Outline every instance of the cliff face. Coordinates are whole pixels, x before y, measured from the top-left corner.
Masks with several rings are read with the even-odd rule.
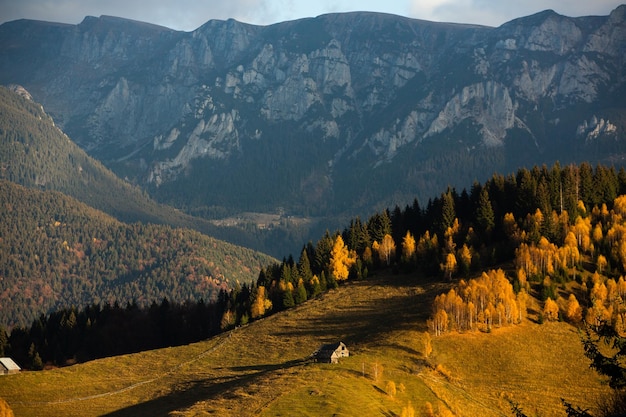
[[[78,144],[124,176],[150,189],[160,199],[190,206],[223,206],[235,209],[267,210],[277,206],[325,212],[371,207],[377,203],[431,196],[449,185],[464,186],[497,170],[511,172],[516,164],[589,159],[588,144],[593,142],[598,161],[621,151],[626,111],[625,65],[626,49],[626,6],[621,6],[605,17],[568,18],[549,11],[515,20],[497,28],[435,23],[373,13],[334,14],[262,27],[243,24],[235,21],[211,21],[189,33],[111,17],[87,18],[77,26],[18,20],[0,26],[0,84],[22,84],[53,116],[57,124]],[[447,159],[454,166],[438,170]],[[610,141],[609,148],[597,146]]]

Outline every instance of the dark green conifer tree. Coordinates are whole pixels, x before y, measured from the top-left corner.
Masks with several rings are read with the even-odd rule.
[[[455,202],[453,191],[449,188],[447,192],[442,195],[441,200],[441,211],[438,230],[441,236],[445,235],[446,230],[454,224],[454,220],[456,219]]]
[[[305,281],[303,282],[308,282],[312,279],[313,275],[308,255],[306,248],[303,248],[298,263],[297,267],[299,276]]]
[[[327,268],[329,264],[330,260],[330,254],[333,246],[334,240],[331,236],[329,231],[326,230],[325,234],[318,242],[315,248],[315,253],[314,262],[312,270],[313,274],[319,274]]]
[[[292,292],[289,288],[287,288],[283,291],[282,300],[282,309],[286,309],[294,307],[295,303],[295,301]]]
[[[487,243],[488,243],[495,225],[495,217],[487,189],[483,187],[479,195],[478,205],[475,210],[476,216],[477,231],[483,236]]]
[[[303,281],[301,281],[295,289],[294,302],[297,305],[302,303],[306,301],[307,299],[307,292]]]
[[[385,209],[382,213],[376,213],[368,220],[367,227],[370,237],[373,241],[382,242],[385,235],[388,234],[392,235],[392,227],[391,220],[389,215],[389,211]]]

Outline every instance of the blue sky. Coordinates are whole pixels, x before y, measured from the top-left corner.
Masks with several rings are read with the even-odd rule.
[[[209,20],[233,18],[243,22],[264,25],[328,13],[364,10],[389,13],[413,18],[444,22],[469,23],[496,26],[518,17],[525,16],[547,9],[552,9],[561,14],[569,16],[596,15],[607,15],[622,2],[606,0],[525,0],[521,1],[499,0],[312,0],[116,0],[0,0],[0,22],[24,18],[76,24],[81,22],[85,16],[111,15],[158,24],[174,29],[192,31]]]

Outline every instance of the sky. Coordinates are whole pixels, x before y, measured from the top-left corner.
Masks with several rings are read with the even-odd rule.
[[[177,30],[192,31],[209,20],[233,18],[241,22],[262,25],[338,12],[361,11],[384,12],[412,18],[443,22],[468,23],[492,26],[498,26],[517,17],[527,16],[550,8],[560,14],[573,17],[588,15],[607,15],[623,1],[607,0],[327,0],[0,0],[0,23],[23,18],[75,24],[80,23],[85,16],[111,15],[160,25]]]

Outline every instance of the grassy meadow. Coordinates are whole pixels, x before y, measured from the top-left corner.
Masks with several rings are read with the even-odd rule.
[[[583,353],[578,330],[564,322],[537,324],[530,319],[518,326],[495,329],[490,333],[452,333],[432,338],[432,354],[425,356],[425,332],[433,297],[448,288],[446,284],[422,281],[407,275],[382,275],[352,282],[291,310],[263,319],[200,343],[104,359],[65,368],[0,377],[0,395],[18,416],[259,416],[399,416],[410,407],[415,415],[464,416],[512,416],[510,401],[518,403],[527,415],[565,416],[561,398],[593,411],[597,400],[610,391],[601,378],[591,370]],[[335,365],[314,363],[308,358],[321,344],[344,340],[352,355]]]

